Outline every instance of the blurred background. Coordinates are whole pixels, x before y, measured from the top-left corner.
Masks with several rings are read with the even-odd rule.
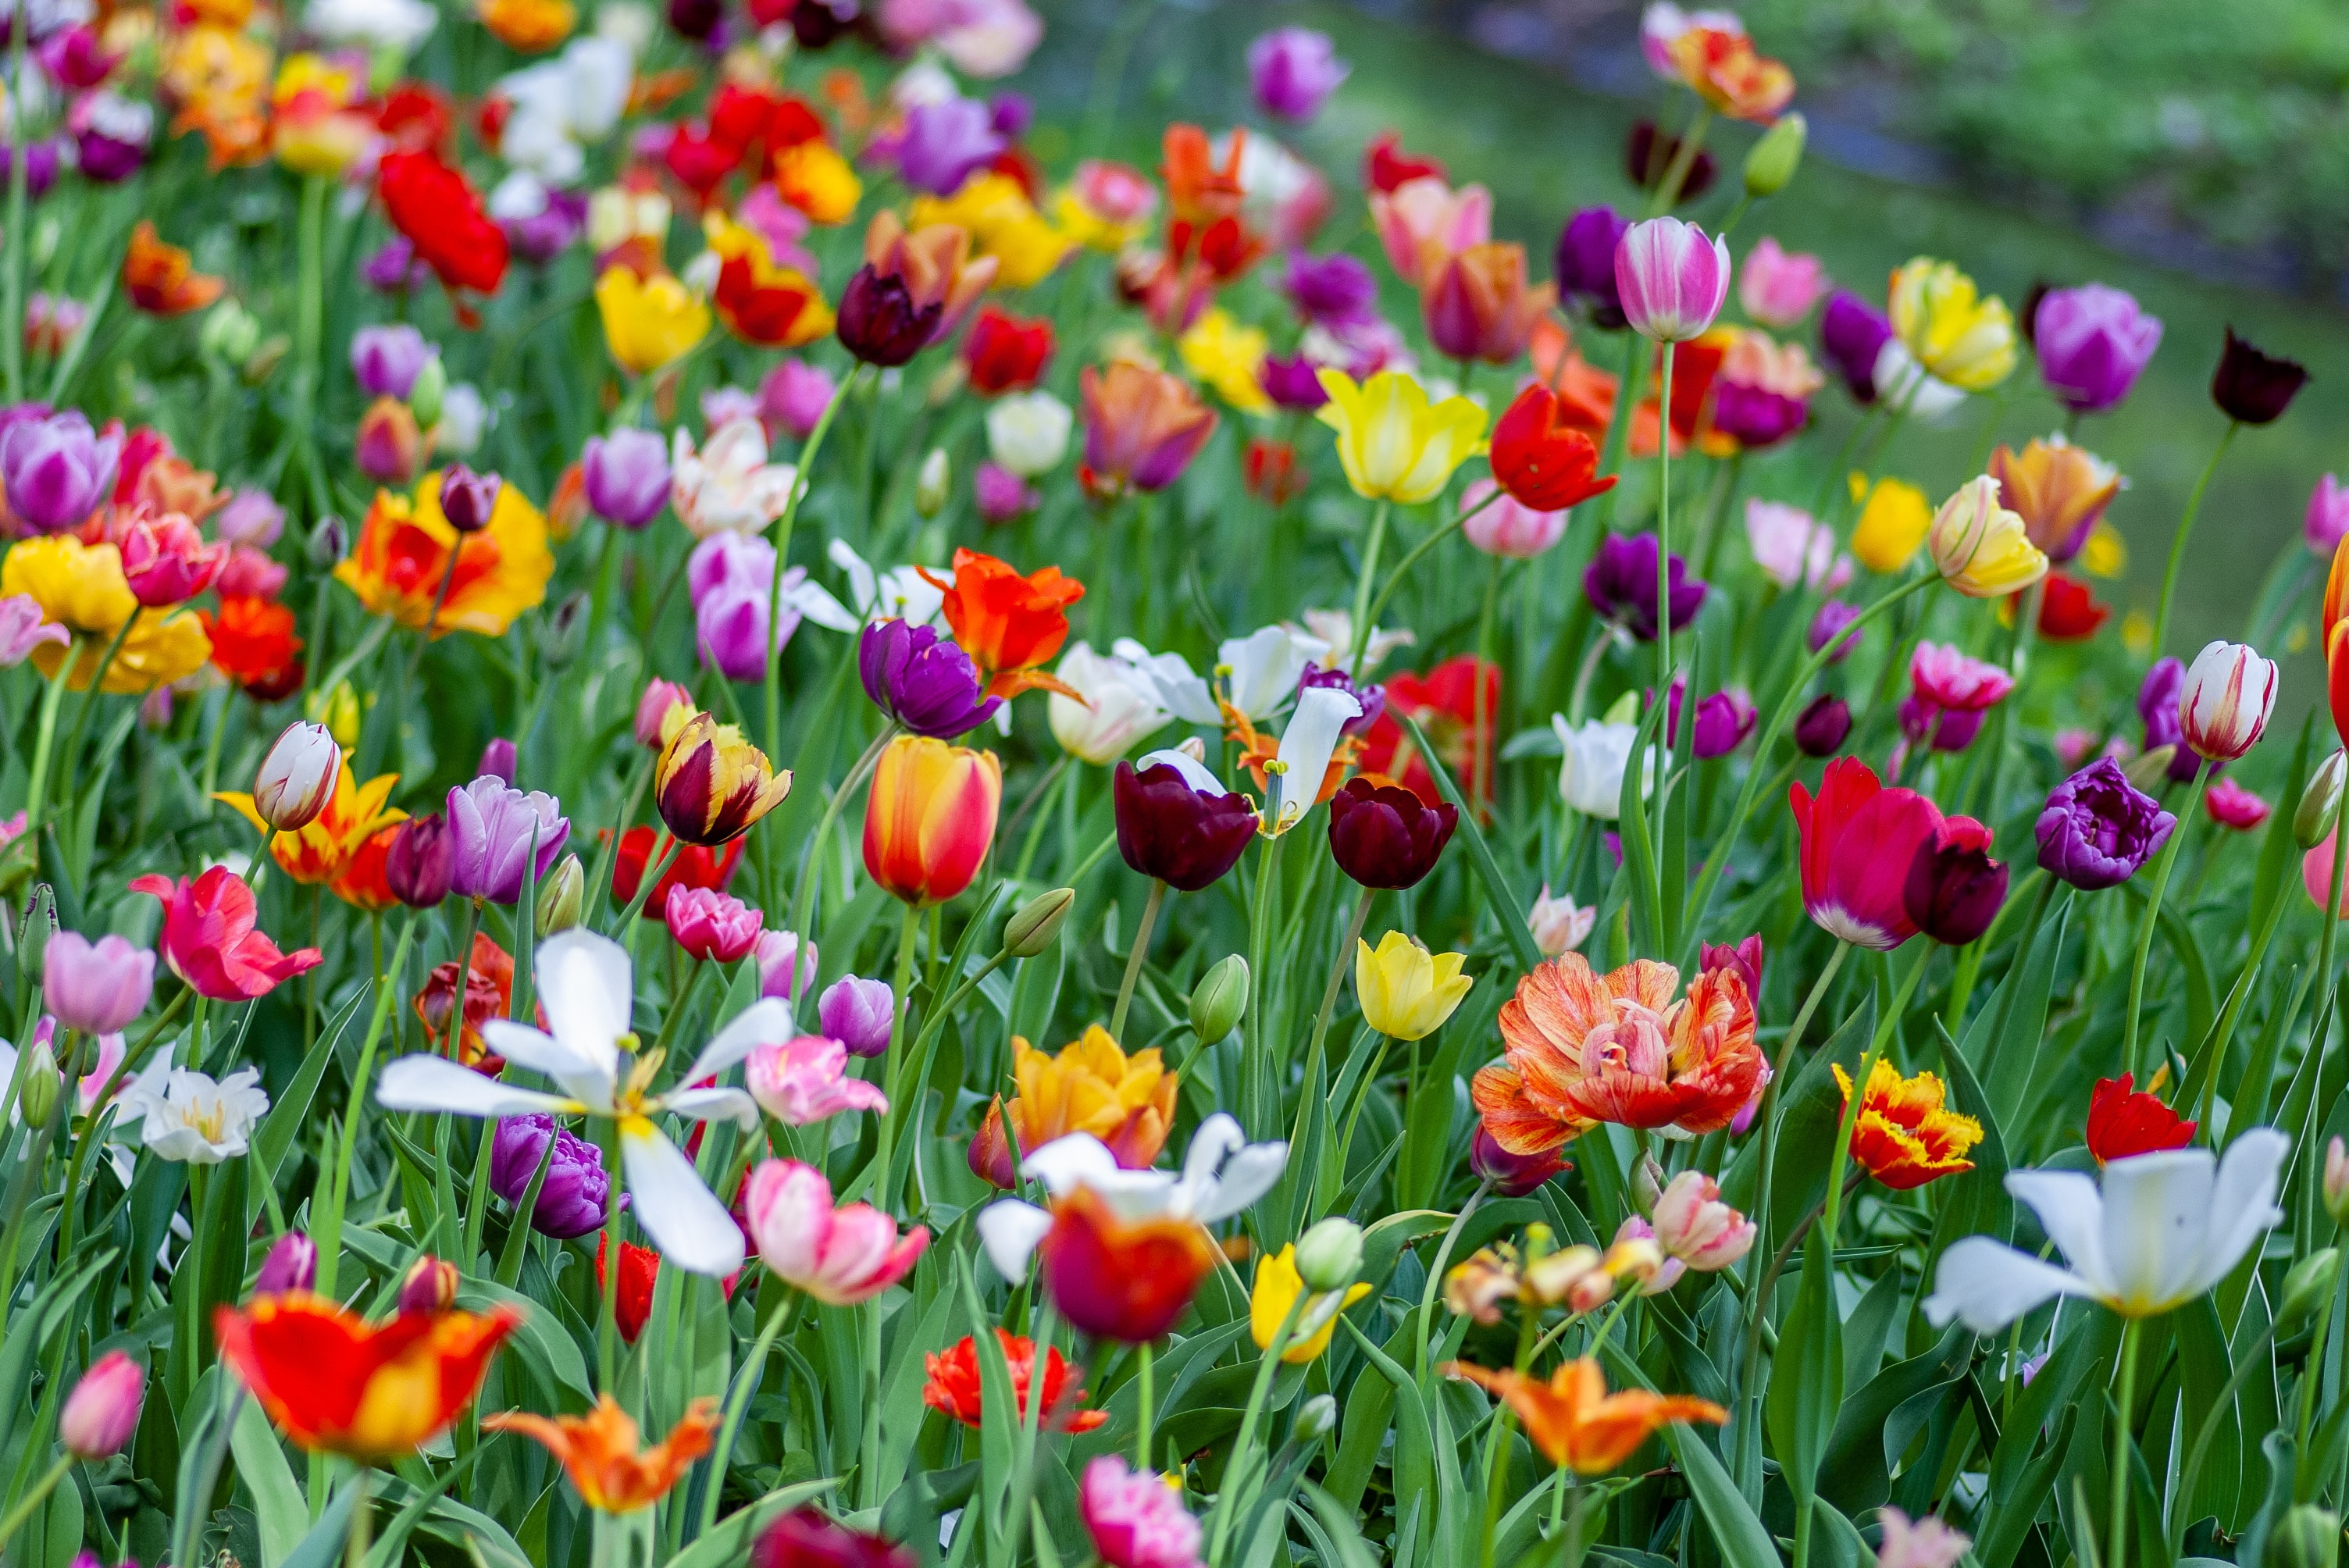
[[[2117,617],[2151,616],[2173,528],[2225,422],[2207,395],[2226,326],[2312,370],[2312,384],[2277,425],[2242,432],[2216,475],[2189,548],[2170,650],[2246,634],[2263,591],[2293,594],[2267,651],[2288,656],[2283,706],[2298,714],[2322,693],[2313,624],[2323,563],[2302,543],[2302,513],[2321,474],[2349,469],[2349,6],[2333,0],[1745,0],[1738,8],[1761,49],[1793,67],[1810,150],[1793,187],[1744,214],[1731,240],[1739,254],[1764,235],[1820,256],[1836,280],[1881,306],[1889,271],[1919,254],[1951,259],[2014,306],[2038,284],[2107,283],[2128,290],[2166,324],[2160,351],[2127,404],[2082,423],[2077,439],[2122,467],[2129,485],[2108,513],[2129,546],[2123,575],[2095,586]],[[1316,248],[1353,248],[1383,274],[1361,195],[1360,148],[1383,129],[1495,193],[1496,237],[1524,241],[1540,269],[1568,213],[1598,201],[1638,211],[1623,150],[1634,124],[1654,117],[1677,132],[1689,101],[1651,77],[1639,54],[1639,0],[1360,0],[1355,5],[1200,0],[1061,0],[1046,4],[1047,43],[1022,78],[1052,129],[1151,168],[1167,119],[1254,124],[1242,56],[1251,37],[1291,22],[1330,31],[1353,74],[1310,128],[1278,133],[1331,178],[1336,209]],[[1940,498],[1963,480],[1992,439],[2021,443],[2060,428],[2062,413],[2026,363],[1998,393],[1971,399],[1941,428],[1904,430],[1885,467]],[[1806,504],[1854,415],[1835,387],[1814,401],[1822,434],[1747,466],[1747,493]],[[1707,139],[1723,178],[1683,214],[1712,226],[1727,212],[1754,128],[1715,121]]]

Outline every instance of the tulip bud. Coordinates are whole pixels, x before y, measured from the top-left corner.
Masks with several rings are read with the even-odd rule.
[[[254,1295],[261,1295],[311,1290],[316,1281],[317,1247],[304,1232],[290,1230],[277,1239],[267,1254],[254,1282]]]
[[[340,748],[324,724],[299,722],[288,725],[264,758],[255,777],[253,794],[254,812],[275,831],[297,831],[316,819],[328,804],[336,786],[342,761]]]
[[[145,1371],[122,1350],[110,1351],[89,1367],[67,1398],[58,1418],[58,1440],[69,1455],[85,1462],[107,1460],[129,1443],[138,1426],[145,1378]]]
[[[1005,927],[1004,948],[1012,957],[1025,958],[1036,956],[1050,948],[1076,898],[1074,889],[1061,888],[1049,891],[1031,899],[1012,915]]]
[[[440,420],[448,387],[447,371],[439,356],[435,355],[426,360],[411,386],[408,399],[410,410],[419,427],[429,429]]]
[[[1319,1293],[1343,1290],[1358,1277],[1363,1257],[1363,1235],[1360,1227],[1343,1217],[1332,1216],[1311,1226],[1298,1242],[1294,1263],[1306,1287]]]
[[[2263,1557],[2263,1568],[2334,1568],[2343,1528],[2338,1514],[2308,1502],[2291,1506],[2268,1534]]]
[[[1651,1154],[1643,1154],[1632,1174],[1633,1195],[1636,1207],[1642,1214],[1652,1214],[1661,1197],[1667,1177]]]
[[[58,1101],[62,1078],[48,1041],[37,1038],[21,1069],[20,1105],[26,1125],[38,1128],[48,1121]]]
[[[534,913],[536,935],[542,939],[582,923],[585,882],[584,871],[576,855],[565,855],[538,892]]]
[[[1794,726],[1794,736],[1799,749],[1808,757],[1831,757],[1842,747],[1853,726],[1849,708],[1843,699],[1830,694],[1817,697],[1798,715]]]
[[[2123,774],[2131,785],[2142,791],[2153,791],[2162,788],[2178,748],[2175,745],[2165,745],[2144,751],[2122,766]]]
[[[2341,1137],[2335,1135],[2328,1144],[2322,1184],[2322,1191],[2326,1209],[2338,1223],[2349,1223],[2349,1151]]]
[[[266,380],[292,349],[290,335],[279,333],[264,339],[254,352],[243,361],[240,370],[241,377],[248,385],[258,386]]]
[[[932,449],[924,460],[917,474],[914,500],[916,513],[925,520],[936,518],[943,510],[950,493],[951,472],[947,455],[942,448]]]
[[[440,492],[440,508],[449,524],[460,534],[474,534],[489,527],[502,488],[502,479],[495,471],[476,473],[461,463],[453,463],[443,472]]]
[[[1570,1167],[1556,1149],[1530,1156],[1514,1155],[1501,1146],[1480,1123],[1472,1138],[1471,1166],[1474,1172],[1501,1197],[1523,1197]]]
[[[241,364],[254,353],[259,345],[261,324],[237,299],[230,298],[222,301],[208,313],[199,331],[198,341],[201,353],[233,364]]]
[[[303,710],[305,717],[314,723],[323,724],[338,745],[347,748],[355,746],[359,738],[362,710],[360,700],[347,679],[336,680],[331,688],[312,691],[303,701]]]
[[[2325,760],[2308,782],[2294,814],[2292,827],[2296,844],[2304,851],[2314,847],[2329,835],[2343,790],[2344,774],[2349,774],[2349,755],[2337,748]]]
[[[307,558],[313,567],[322,572],[330,570],[343,560],[348,549],[348,525],[337,515],[330,513],[322,517],[310,532],[305,547]]]
[[[398,1309],[401,1314],[445,1311],[453,1306],[460,1277],[455,1264],[429,1253],[418,1259],[403,1280],[398,1298]]]
[[[1799,111],[1785,115],[1753,144],[1744,163],[1743,177],[1746,194],[1756,199],[1775,195],[1789,184],[1798,170],[1806,147],[1807,129],[1806,119]]]
[[[590,595],[584,589],[563,599],[542,627],[539,641],[543,656],[550,671],[560,671],[574,662],[584,648],[591,605]]]
[[[1308,1445],[1319,1443],[1337,1428],[1339,1411],[1333,1396],[1322,1393],[1309,1399],[1300,1407],[1292,1429],[1292,1436],[1299,1443]]]
[[[1219,1043],[1237,1027],[1247,1009],[1251,976],[1244,956],[1234,953],[1212,966],[1192,992],[1189,1003],[1189,1020],[1201,1047],[1211,1047]]]
[[[2279,1329],[2310,1317],[2333,1293],[2339,1268],[2339,1248],[2326,1247],[2299,1261],[2286,1274],[2280,1294],[2276,1320]]]

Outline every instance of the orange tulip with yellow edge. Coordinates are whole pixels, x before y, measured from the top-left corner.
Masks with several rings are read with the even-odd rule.
[[[978,872],[994,839],[1001,794],[1001,768],[994,753],[960,747],[929,737],[901,735],[885,747],[872,778],[863,844],[866,873],[893,895],[916,907],[942,903],[962,893]]]
[[[347,759],[341,762],[335,789],[317,816],[300,829],[269,835],[269,851],[279,867],[298,882],[307,885],[331,883],[341,878],[373,834],[407,819],[408,813],[386,804],[399,778],[397,774],[383,774],[358,786]],[[271,831],[249,792],[222,791],[212,797],[235,810],[266,835]]]
[[[1725,1425],[1729,1413],[1714,1402],[1690,1396],[1668,1396],[1640,1388],[1609,1394],[1598,1360],[1584,1357],[1564,1362],[1547,1380],[1508,1370],[1495,1371],[1455,1361],[1444,1368],[1449,1374],[1475,1383],[1503,1399],[1518,1416],[1530,1440],[1553,1464],[1588,1476],[1605,1474],[1622,1465],[1652,1433],[1669,1423],[1698,1421]]]
[[[710,1450],[719,1423],[715,1399],[696,1399],[666,1438],[648,1448],[640,1448],[639,1429],[608,1393],[601,1395],[594,1410],[585,1417],[561,1416],[551,1418],[519,1411],[493,1414],[481,1418],[484,1430],[513,1432],[539,1442],[562,1464],[575,1491],[590,1507],[607,1513],[626,1513],[651,1506],[667,1493],[698,1459]]]
[[[1905,1079],[1889,1062],[1878,1059],[1869,1076],[1851,1139],[1850,1153],[1880,1184],[1897,1191],[1910,1190],[1943,1177],[1974,1169],[1971,1161],[1964,1157],[1985,1135],[1978,1119],[1947,1109],[1945,1085],[1930,1070]],[[1847,1109],[1852,1088],[1849,1075],[1837,1064],[1833,1069]]]
[[[577,11],[569,0],[481,0],[476,13],[483,26],[507,46],[523,54],[542,53],[555,46],[572,33],[577,22]]]
[[[2345,536],[2335,550],[2323,601],[2322,645],[2327,670],[2328,700],[2337,734],[2349,739],[2349,536]],[[0,592],[5,592],[5,582],[0,582]]]
[[[411,496],[378,490],[350,555],[336,568],[335,578],[352,591],[370,614],[389,615],[400,625],[419,630],[429,623],[433,636],[466,630],[486,636],[502,636],[517,616],[542,603],[554,567],[544,515],[511,482],[501,485],[487,529],[462,537],[445,519],[439,500],[440,473],[433,470],[423,475]],[[453,574],[449,571],[451,549],[458,555]]]
[[[336,1453],[365,1460],[386,1460],[406,1456],[443,1431],[477,1393],[492,1353],[523,1320],[519,1310],[501,1306],[485,1314],[444,1310],[412,1310],[374,1326],[332,1301],[302,1291],[254,1298],[242,1309],[222,1305],[214,1312],[213,1328],[221,1359],[250,1390],[272,1422],[305,1451]]]

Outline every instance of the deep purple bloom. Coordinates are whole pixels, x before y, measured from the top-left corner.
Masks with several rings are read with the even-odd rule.
[[[1571,1166],[1556,1149],[1534,1155],[1521,1156],[1508,1152],[1479,1123],[1472,1139],[1471,1158],[1472,1170],[1496,1195],[1512,1198],[1526,1196]]]
[[[886,1053],[894,1026],[894,995],[888,982],[851,975],[843,977],[820,994],[818,1011],[819,1031],[826,1037],[838,1041],[854,1057],[875,1057]]]
[[[1652,531],[1630,535],[1606,535],[1584,574],[1584,593],[1595,610],[1604,618],[1621,624],[1640,641],[1652,641],[1657,634],[1659,539]],[[1672,629],[1679,630],[1692,621],[1703,603],[1708,586],[1701,580],[1688,580],[1686,562],[1675,552],[1667,565],[1667,599]]]
[[[919,104],[907,112],[902,132],[874,150],[876,156],[894,160],[905,184],[936,196],[951,195],[971,174],[993,161],[1009,145],[995,126],[988,104],[958,97],[942,102]]]
[[[1269,399],[1278,407],[1307,413],[1323,407],[1329,396],[1318,379],[1318,365],[1299,353],[1292,356],[1267,356],[1260,365],[1258,381]]]
[[[1808,419],[1808,399],[1791,397],[1759,387],[1726,380],[1714,383],[1713,427],[1748,449],[1771,447],[1801,430]]]
[[[419,289],[431,282],[432,275],[428,266],[417,259],[412,243],[403,236],[395,236],[371,254],[361,266],[361,276],[370,288],[386,294]]]
[[[526,263],[543,266],[578,240],[585,231],[588,207],[585,192],[550,189],[543,207],[533,214],[505,219],[502,223],[512,253]]]
[[[1653,120],[1642,119],[1634,124],[1625,143],[1625,174],[1638,189],[1652,191],[1663,181],[1682,149],[1682,138],[1662,131]],[[1674,195],[1675,204],[1695,201],[1713,186],[1719,170],[1718,161],[1711,152],[1700,149],[1691,160]]]
[[[58,140],[53,138],[41,139],[31,144],[27,158],[26,179],[28,198],[37,200],[55,185],[61,165],[61,148]],[[0,180],[13,179],[13,146],[0,143]]]
[[[494,737],[486,744],[477,767],[477,776],[495,777],[510,786],[514,784],[518,767],[518,751],[514,741],[502,737]]]
[[[453,869],[455,845],[445,817],[438,813],[406,820],[386,852],[385,879],[389,890],[405,904],[415,909],[438,906],[449,894]]]
[[[1613,331],[1626,325],[1615,270],[1615,254],[1630,222],[1605,205],[1579,210],[1566,222],[1555,251],[1555,274],[1561,300],[1584,304],[1594,325]]]
[[[269,1295],[312,1289],[316,1282],[317,1249],[314,1241],[301,1230],[288,1230],[274,1241],[256,1276],[253,1295]]]
[[[460,461],[443,470],[439,498],[444,518],[460,534],[473,534],[489,527],[502,488],[502,478],[494,471],[477,473]]]
[[[495,1125],[491,1159],[491,1189],[507,1203],[519,1206],[543,1162],[548,1167],[529,1220],[533,1229],[558,1241],[585,1236],[605,1224],[611,1179],[604,1166],[601,1150],[557,1124],[549,1113],[499,1118]]]
[[[1833,642],[1837,645],[1827,659],[1830,664],[1842,663],[1864,638],[1864,631],[1847,636],[1841,635],[1862,614],[1859,608],[1842,601],[1831,599],[1822,603],[1806,632],[1806,642],[1807,649],[1815,654]]]
[[[1027,95],[1013,91],[998,94],[988,104],[991,128],[1008,141],[1015,142],[1025,136],[1034,122],[1035,109],[1032,101]]]
[[[1356,685],[1343,669],[1309,664],[1298,681],[1299,693],[1311,688],[1330,688],[1342,691],[1355,697],[1361,706],[1361,713],[1343,725],[1341,733],[1360,737],[1367,736],[1383,713],[1386,700],[1383,686],[1376,683]]]
[[[1793,732],[1797,748],[1806,755],[1816,758],[1831,757],[1842,747],[1852,727],[1851,712],[1842,698],[1832,695],[1822,695],[1806,707],[1794,722]]]
[[[859,636],[858,657],[860,676],[868,696],[885,713],[914,733],[940,739],[955,739],[993,717],[1004,699],[985,694],[975,665],[967,653],[931,626],[912,626],[902,619],[893,618],[869,624]]]
[[[1124,760],[1117,763],[1112,780],[1115,833],[1120,853],[1131,869],[1183,892],[1198,892],[1227,874],[1257,834],[1257,812],[1245,797],[1226,789],[1201,766],[1175,753],[1160,752],[1144,758],[1142,769]]]
[[[51,34],[40,42],[35,53],[44,71],[58,84],[79,92],[100,85],[120,61],[120,57],[108,53],[101,45],[95,28],[86,24],[78,24]]]
[[[668,499],[671,477],[666,445],[657,432],[629,427],[587,439],[582,455],[582,478],[586,501],[597,515],[616,525],[633,530],[645,527],[657,516]]]
[[[79,524],[111,495],[117,478],[121,443],[119,435],[96,436],[85,416],[76,409],[13,423],[0,436],[0,478],[9,511],[19,522],[40,533],[56,532]]]
[[[2161,320],[2143,313],[2135,299],[2126,292],[2099,283],[2050,291],[2040,300],[2032,315],[2033,339],[2044,379],[2061,403],[2080,413],[2101,412],[2116,405],[2126,397],[2158,347],[2163,331]]]
[[[1978,735],[1983,722],[1984,710],[1944,708],[1911,695],[1903,698],[1896,713],[1902,733],[1911,743],[1930,743],[1930,749],[1945,752],[1961,752],[1969,748]]]
[[[521,897],[526,862],[534,866],[534,878],[543,879],[562,850],[571,827],[554,797],[542,792],[523,793],[495,777],[482,777],[448,792],[446,809],[451,848],[450,892],[510,906]]]
[[[696,41],[708,40],[717,28],[724,12],[719,0],[670,0],[665,10],[670,27],[685,38]]]
[[[1758,721],[1758,711],[1744,693],[1734,690],[1725,690],[1706,696],[1696,703],[1692,740],[1692,758],[1701,760],[1715,758],[1731,753],[1749,736]],[[1672,720],[1676,723],[1679,693],[1676,687]]]
[[[1416,885],[1433,871],[1458,824],[1458,811],[1449,801],[1429,808],[1413,791],[1394,786],[1373,786],[1366,778],[1352,778],[1330,799],[1330,840],[1333,858],[1349,879],[1364,887],[1401,890]]]
[[[1336,56],[1331,39],[1322,32],[1299,26],[1285,26],[1257,37],[1246,52],[1252,93],[1258,107],[1272,117],[1299,122],[1311,119],[1350,73],[1350,67]]]
[[[1821,315],[1820,338],[1823,356],[1840,374],[1853,398],[1863,405],[1873,404],[1878,397],[1873,376],[1881,350],[1893,335],[1889,320],[1853,294],[1838,290],[1830,296]]]
[[[2179,707],[2186,676],[2185,665],[2173,655],[2158,659],[2147,673],[2137,698],[2137,707],[2143,727],[2142,751],[2149,752],[2167,746],[2175,748],[2166,776],[2175,782],[2191,781],[2203,761],[2185,742]]]
[[[2009,867],[1989,857],[1989,830],[1965,818],[1948,818],[1919,845],[1903,885],[1903,911],[1926,936],[1945,945],[1961,947],[1982,937],[1996,916],[2008,892]]]
[[[359,328],[354,335],[349,352],[351,368],[361,392],[370,398],[387,397],[406,401],[421,370],[439,353],[414,326],[403,324],[369,325]]]
[[[936,335],[944,307],[936,303],[917,306],[902,277],[880,275],[869,263],[852,275],[838,306],[836,332],[840,342],[859,359],[885,368],[905,365]]]
[[[1342,252],[1317,258],[1300,249],[1290,252],[1282,286],[1301,319],[1333,331],[1374,318],[1378,284],[1365,263]]]
[[[2116,761],[2102,757],[2055,787],[2035,825],[2039,865],[2059,879],[2086,892],[2111,887],[2129,879],[2166,841],[2176,824],[2175,817],[2130,783]]]
[[[2226,329],[2225,346],[2210,387],[2213,400],[2229,418],[2243,424],[2264,425],[2280,417],[2309,377],[2305,368],[2294,361],[2270,356],[2234,334],[2230,326]]]
[[[147,153],[146,144],[119,139],[96,128],[81,129],[77,135],[77,166],[84,177],[98,183],[113,185],[128,179],[143,166]]]

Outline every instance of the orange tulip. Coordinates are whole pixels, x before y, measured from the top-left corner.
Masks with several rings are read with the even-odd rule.
[[[697,1399],[666,1439],[647,1449],[639,1449],[639,1429],[607,1392],[588,1416],[549,1418],[520,1411],[489,1415],[481,1423],[487,1431],[512,1431],[539,1442],[561,1463],[582,1500],[601,1511],[622,1514],[650,1506],[667,1493],[696,1460],[709,1451],[719,1424],[715,1399]]]
[[[335,578],[354,593],[369,614],[388,614],[404,627],[423,628],[429,621],[435,637],[460,629],[492,637],[503,635],[514,618],[541,603],[554,567],[544,515],[510,481],[500,488],[487,529],[462,535],[447,521],[438,500],[441,476],[438,471],[423,474],[411,496],[378,490],[352,552],[335,570]],[[453,573],[450,570],[450,549],[458,555]]]
[[[2329,703],[2338,734],[2349,740],[2349,535],[2345,535],[2336,549],[2323,603],[2323,645],[2327,668]]]
[[[1545,318],[1557,295],[1555,284],[1528,286],[1526,253],[1521,244],[1491,242],[1471,246],[1437,262],[1424,280],[1422,296],[1423,325],[1438,350],[1457,359],[1507,365],[1525,352],[1537,322]]]
[[[336,897],[363,912],[378,913],[396,906],[400,902],[389,887],[384,872],[388,848],[399,832],[396,823],[380,828],[359,843],[340,873],[328,883],[329,890]]]
[[[1985,1136],[1980,1121],[1945,1108],[1945,1087],[1936,1075],[1925,1071],[1905,1080],[1890,1063],[1878,1059],[1869,1077],[1851,1140],[1851,1155],[1882,1185],[1899,1191],[1910,1190],[1938,1179],[1974,1169],[1964,1155]],[[1851,1091],[1850,1076],[1837,1064],[1833,1069],[1847,1108]]]
[[[885,748],[872,778],[864,839],[864,859],[868,874],[895,896],[917,906],[943,903],[960,894],[978,872],[994,837],[1001,792],[1001,769],[994,753],[958,747],[927,737],[902,735]]]
[[[1100,1025],[1092,1025],[1081,1038],[1051,1055],[1035,1048],[1022,1037],[1014,1036],[1012,1071],[1018,1092],[1008,1103],[998,1096],[970,1147],[967,1160],[973,1172],[1007,1191],[1017,1185],[1012,1138],[1023,1155],[1070,1133],[1085,1132],[1102,1141],[1124,1170],[1147,1170],[1155,1162],[1172,1129],[1178,1090],[1178,1076],[1166,1068],[1155,1047],[1127,1055]]]
[[[1735,119],[1764,124],[1773,123],[1794,96],[1796,85],[1790,70],[1780,61],[1759,55],[1747,34],[1697,25],[1687,29],[1669,46],[1672,61],[1686,84],[1714,109]]]
[[[190,252],[161,241],[152,222],[142,218],[133,231],[123,263],[122,283],[135,307],[149,314],[166,316],[181,315],[212,304],[225,290],[225,283],[222,278],[195,273]]]
[[[1629,1389],[1609,1395],[1598,1360],[1586,1357],[1565,1362],[1547,1381],[1509,1370],[1493,1371],[1459,1362],[1449,1363],[1444,1370],[1496,1394],[1518,1414],[1529,1439],[1557,1466],[1570,1468],[1581,1475],[1600,1475],[1618,1468],[1655,1431],[1668,1423],[1695,1421],[1725,1424],[1728,1411],[1711,1401],[1690,1396],[1667,1396],[1643,1389]]]
[[[2058,562],[2068,561],[2080,551],[2099,518],[2123,485],[2118,469],[2058,435],[2047,440],[2033,439],[2019,455],[2003,443],[1993,451],[1987,472],[2000,482],[2002,504],[2022,517],[2032,543]]]
[[[1040,667],[1058,655],[1070,632],[1065,608],[1083,597],[1084,586],[1050,565],[1024,578],[1004,561],[959,547],[953,562],[951,584],[922,570],[925,580],[944,591],[943,612],[957,643],[976,663],[990,694],[1008,698],[1028,689],[1051,689],[1082,702],[1081,695]]]
[[[502,1306],[486,1314],[437,1310],[406,1312],[373,1326],[333,1302],[305,1292],[290,1292],[215,1310],[214,1329],[221,1357],[244,1383],[274,1423],[300,1447],[371,1461],[406,1456],[440,1432],[476,1395],[494,1349],[523,1320],[516,1310]]]

